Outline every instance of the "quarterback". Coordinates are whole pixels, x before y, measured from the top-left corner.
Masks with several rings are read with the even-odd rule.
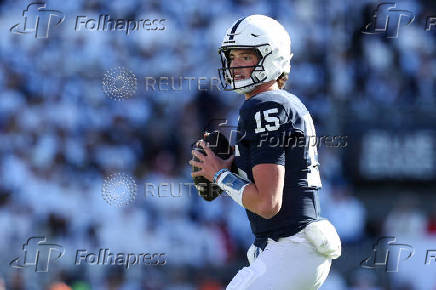
[[[245,94],[245,100],[239,111],[238,133],[243,135],[235,145],[234,155],[226,160],[217,157],[204,141],[200,139],[199,144],[204,150],[205,154],[195,151],[191,152],[199,161],[190,160],[190,164],[201,169],[191,174],[195,176],[202,176],[216,184],[230,195],[236,203],[245,208],[255,239],[247,253],[249,265],[238,272],[228,285],[226,289],[275,290],[305,290],[318,289],[328,276],[332,259],[338,258],[341,253],[341,243],[334,227],[328,220],[320,218],[318,196],[318,190],[321,186],[317,157],[317,148],[304,141],[302,146],[290,146],[263,141],[267,140],[280,139],[284,136],[308,139],[315,136],[315,130],[311,116],[302,102],[295,96],[282,89],[290,71],[291,43],[289,34],[281,24],[272,18],[261,15],[252,15],[236,21],[227,31],[219,51],[223,67],[219,71],[224,86],[240,94]],[[237,173],[230,170],[233,161],[236,165]]]

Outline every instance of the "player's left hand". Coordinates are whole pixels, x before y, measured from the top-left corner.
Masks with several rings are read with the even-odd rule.
[[[213,183],[213,178],[216,172],[223,168],[227,168],[230,169],[234,158],[234,154],[228,158],[229,159],[224,160],[215,155],[215,154],[208,146],[204,141],[205,140],[200,140],[198,145],[202,147],[206,154],[204,155],[196,150],[192,150],[192,154],[198,158],[201,161],[199,162],[192,160],[188,161],[190,165],[200,168],[200,170],[192,173],[192,177],[200,176],[204,177]]]

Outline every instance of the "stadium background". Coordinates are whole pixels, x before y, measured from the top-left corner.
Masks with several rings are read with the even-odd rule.
[[[240,267],[247,263],[245,253],[253,238],[244,211],[229,198],[220,198],[212,203],[203,202],[194,192],[180,192],[177,185],[190,182],[190,146],[213,120],[227,119],[234,125],[243,97],[220,90],[198,90],[194,81],[190,88],[185,81],[180,90],[152,90],[145,86],[145,77],[216,77],[220,65],[217,50],[227,27],[238,18],[252,14],[266,14],[279,20],[291,34],[293,55],[290,78],[285,88],[300,97],[310,110],[319,136],[348,136],[346,148],[319,147],[323,188],[320,194],[322,214],[334,223],[343,240],[343,256],[333,264],[331,273],[323,289],[436,289],[436,264],[425,265],[423,254],[436,245],[435,158],[436,61],[435,31],[425,31],[425,18],[436,15],[436,4],[432,1],[397,1],[398,7],[415,12],[416,20],[408,26],[402,25],[398,38],[389,39],[382,34],[368,35],[361,32],[379,3],[374,1],[265,1],[243,0],[202,1],[198,0],[162,1],[121,0],[105,1],[47,1],[47,8],[58,10],[65,14],[65,22],[52,28],[48,39],[35,39],[33,35],[20,35],[9,32],[10,27],[23,21],[22,13],[29,1],[0,1],[0,285],[0,289],[66,289],[62,282],[76,289],[222,289]],[[70,263],[77,248],[97,252],[102,247],[117,253],[164,252],[168,262],[161,266],[132,266],[127,271],[121,266],[78,266]],[[39,234],[65,248],[65,256],[51,265],[47,273],[11,268],[8,262],[22,254],[22,246],[28,238]],[[372,254],[372,246],[379,237],[393,234],[399,243],[407,243],[415,248],[415,256],[401,263],[399,273],[387,273],[383,267],[371,270],[360,268],[360,262]],[[128,35],[119,31],[74,31],[74,20],[79,14],[97,18],[101,13],[116,18],[133,19],[166,18],[164,31],[135,31]],[[133,176],[137,185],[136,200],[124,208],[110,207],[101,196],[102,184],[109,175],[118,172]],[[102,80],[106,71],[121,66],[137,75],[137,88],[134,96],[117,102],[103,93]],[[146,186],[162,182],[175,184],[178,197],[160,196],[146,192]]]

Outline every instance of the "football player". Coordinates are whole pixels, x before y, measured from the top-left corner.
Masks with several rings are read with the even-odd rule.
[[[222,62],[222,67],[219,71],[224,86],[246,96],[239,113],[238,131],[241,135],[235,147],[234,157],[224,160],[217,157],[203,140],[198,141],[206,154],[202,154],[197,151],[192,152],[200,161],[190,161],[191,165],[202,169],[191,174],[195,176],[202,176],[217,184],[231,196],[236,203],[245,208],[255,240],[247,253],[249,266],[239,270],[226,289],[275,290],[301,290],[318,289],[324,282],[330,270],[331,260],[339,257],[341,252],[341,243],[335,229],[328,220],[320,218],[319,212],[318,191],[321,187],[317,156],[317,149],[309,140],[315,133],[314,125],[310,114],[302,102],[294,95],[282,90],[290,70],[291,50],[290,36],[281,24],[272,18],[261,15],[253,15],[238,20],[227,30],[219,52]],[[237,164],[238,173],[233,173],[229,170],[233,161]],[[291,142],[296,139],[304,142]]]

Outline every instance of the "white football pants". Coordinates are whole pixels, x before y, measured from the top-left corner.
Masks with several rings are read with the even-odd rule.
[[[308,227],[293,236],[280,238],[277,242],[269,238],[267,245],[263,251],[253,245],[248,249],[247,256],[251,265],[240,270],[227,287],[226,290],[316,290],[323,284],[329,273],[331,264],[331,260],[339,257],[341,249],[340,240],[333,226],[326,219],[319,222],[312,223],[309,231]]]

